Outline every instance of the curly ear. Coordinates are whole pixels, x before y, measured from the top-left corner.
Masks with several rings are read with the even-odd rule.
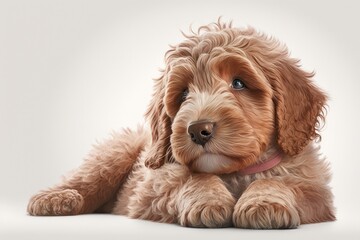
[[[319,121],[324,119],[324,108],[327,96],[312,83],[311,78],[315,75],[312,73],[308,73],[300,69],[297,60],[286,58],[276,65],[277,70],[275,79],[272,79],[271,83],[274,89],[274,99],[276,111],[277,137],[278,144],[282,148],[284,152],[290,155],[296,155],[314,138],[319,137],[318,130],[320,124]]]
[[[171,120],[167,114],[164,107],[164,102],[165,88],[166,82],[165,82],[164,76],[156,80],[155,85],[155,89],[152,100],[147,111],[145,116],[150,124],[152,135],[152,143],[150,151],[148,156],[145,162],[146,167],[156,169],[162,166],[166,161],[170,161],[171,151],[170,143],[171,127]]]

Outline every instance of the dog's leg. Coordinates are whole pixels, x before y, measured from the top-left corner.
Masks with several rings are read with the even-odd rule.
[[[320,184],[316,183],[307,181],[294,179],[290,178],[286,178],[283,180],[288,187],[291,188],[294,194],[296,202],[296,206],[298,210],[300,217],[301,224],[320,222],[331,221],[336,220],[333,207],[333,196],[329,188],[326,183]]]
[[[181,225],[193,227],[227,227],[232,225],[231,218],[236,200],[227,189],[222,180],[217,176],[200,174],[202,175],[196,175],[189,179],[181,189],[178,196],[177,203],[179,214],[178,220]]]
[[[332,204],[332,196],[329,190],[320,186],[289,178],[276,178],[272,179],[257,180],[252,183],[242,195],[234,207],[233,222],[236,227],[247,228],[272,229],[275,228],[295,228],[301,223],[317,222],[334,220],[333,212],[331,208]]]
[[[293,191],[286,186],[282,181],[271,179],[267,179],[263,180],[257,180],[251,183],[239,199],[234,208],[233,219],[234,226],[244,228],[268,229],[279,228],[296,228],[300,223],[300,218],[298,210],[296,208],[296,200]]]
[[[199,227],[222,227],[231,225],[231,217],[235,203],[235,199],[227,189],[221,179],[217,176],[204,174],[191,174],[187,168],[178,164],[166,164],[156,170],[147,170],[146,179],[134,190],[134,195],[130,198],[127,215],[133,218],[137,218],[156,221],[173,223],[177,222],[184,226]]]
[[[148,142],[148,135],[144,130],[140,129],[136,131],[125,130],[121,133],[115,134],[108,140],[103,143],[96,146],[81,166],[69,177],[64,180],[61,184],[47,190],[41,192],[31,198],[27,210],[30,215],[70,215],[94,212],[96,210],[113,197],[131,169],[134,163],[138,158],[140,153]]]

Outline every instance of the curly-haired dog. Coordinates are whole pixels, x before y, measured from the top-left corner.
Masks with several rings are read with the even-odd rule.
[[[325,94],[312,83],[313,74],[300,70],[299,61],[290,57],[286,48],[277,41],[251,28],[239,29],[220,22],[201,27],[197,33],[192,32],[185,41],[170,49],[166,55],[166,66],[161,77],[155,81],[155,91],[146,116],[152,132],[140,127],[137,131],[125,130],[94,148],[81,167],[60,184],[32,197],[27,208],[30,215],[69,215],[96,212],[110,212],[135,218],[172,223],[195,227],[216,227],[233,226],[243,228],[295,228],[300,224],[335,220],[332,195],[328,185],[330,177],[328,164],[319,157],[319,151],[312,141],[319,138],[319,123],[324,117]]]

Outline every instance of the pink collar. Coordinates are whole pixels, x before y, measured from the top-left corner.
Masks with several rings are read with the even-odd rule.
[[[263,162],[256,164],[250,166],[246,168],[239,171],[240,174],[243,175],[248,175],[265,171],[270,169],[274,167],[280,163],[282,159],[282,155],[280,152],[276,152],[266,160]]]

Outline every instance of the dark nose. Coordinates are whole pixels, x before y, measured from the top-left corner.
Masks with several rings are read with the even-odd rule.
[[[190,136],[192,141],[197,144],[204,146],[211,138],[213,136],[215,123],[207,120],[198,120],[200,121],[195,121],[190,123],[188,127],[188,133]]]

